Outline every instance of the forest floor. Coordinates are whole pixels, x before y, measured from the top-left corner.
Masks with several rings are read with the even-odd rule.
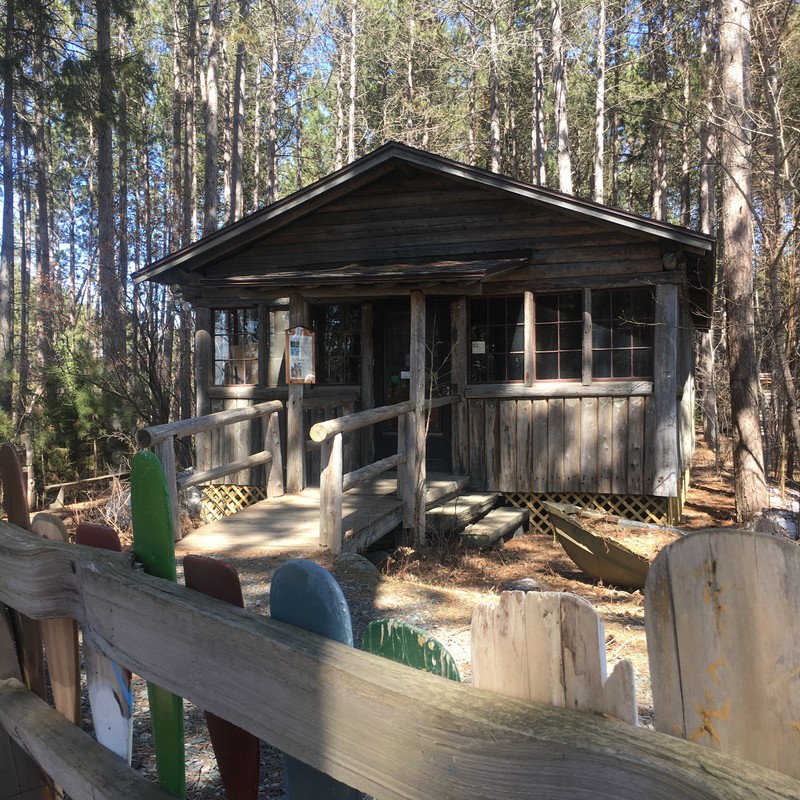
[[[345,561],[333,562],[324,556],[318,560],[336,576],[350,605],[356,648],[368,621],[389,617],[409,622],[429,631],[447,647],[457,664],[466,683],[470,681],[470,620],[477,604],[495,602],[500,592],[521,579],[533,579],[540,589],[575,593],[591,602],[604,622],[609,669],[620,659],[630,659],[635,670],[641,724],[652,724],[652,703],[645,638],[642,592],[625,592],[593,583],[570,560],[552,536],[532,533],[512,539],[501,548],[484,552],[469,551],[444,542],[416,553],[410,547],[397,552],[382,568],[380,575]],[[697,451],[682,527],[688,529],[734,525],[734,495],[731,469],[717,470],[712,453],[702,447]],[[225,797],[200,710],[186,702],[187,781],[190,800]],[[268,614],[270,579],[278,565],[300,554],[286,553],[276,556],[256,551],[231,555],[218,554],[239,571],[246,607],[258,613]],[[155,780],[155,769],[144,682],[135,678],[134,767]],[[276,750],[263,745],[260,797],[280,797],[283,793],[281,757]],[[86,726],[92,728],[87,708]]]

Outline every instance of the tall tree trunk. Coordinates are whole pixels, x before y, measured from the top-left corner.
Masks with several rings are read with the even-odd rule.
[[[489,21],[489,91],[490,141],[490,171],[500,174],[502,167],[499,84],[500,80],[499,74],[500,64],[498,27],[499,5],[498,0],[492,0]]]
[[[562,5],[561,0],[552,0],[552,36],[553,58],[552,74],[554,94],[554,112],[556,132],[557,162],[560,191],[570,195],[573,191],[571,160],[569,142],[569,131],[567,114],[566,59],[562,23]]]
[[[184,147],[183,158],[181,246],[189,245],[197,230],[197,179],[195,167],[196,163],[196,139],[195,98],[198,74],[197,69],[197,32],[198,26],[196,0],[187,0],[187,24],[185,41],[186,53],[184,61],[185,67],[183,71],[184,85],[183,91],[184,135],[183,143]]]
[[[219,57],[220,0],[211,0],[208,36],[208,55],[205,85],[205,154],[204,211],[203,232],[206,234],[216,230],[218,222],[218,128]]]
[[[341,169],[344,163],[344,87],[345,79],[344,24],[343,19],[341,24],[334,29],[334,39],[336,43],[336,107],[334,161],[335,170]]]
[[[532,61],[533,65],[532,88],[532,129],[531,152],[532,156],[531,175],[532,183],[542,186],[546,185],[546,154],[545,119],[545,91],[543,65],[544,57],[543,17],[542,0],[535,0],[532,37]]]
[[[170,253],[181,246],[184,217],[182,209],[184,194],[182,184],[183,177],[182,156],[185,151],[184,134],[185,115],[183,106],[184,102],[186,77],[186,67],[181,35],[180,4],[176,2],[173,7],[173,80],[172,103],[172,174],[171,178],[172,212],[170,216],[170,228],[169,247]]]
[[[232,121],[233,113],[231,95],[231,88],[232,84],[228,54],[228,34],[229,30],[226,25],[222,30],[220,45],[220,72],[219,128],[222,140],[222,179],[223,193],[222,214],[226,225],[230,219],[232,192],[232,175],[231,171],[232,159]]]
[[[14,270],[14,156],[13,148],[14,122],[14,37],[15,15],[14,0],[6,0],[6,14],[4,40],[5,57],[2,62],[3,90],[3,199],[2,242],[0,249],[0,411],[10,415],[14,409],[13,391],[14,325],[14,301],[15,293]]]
[[[261,169],[261,136],[263,120],[261,114],[261,94],[262,72],[262,60],[256,57],[253,96],[253,135],[252,142],[253,164],[252,199],[250,207],[253,212],[257,211],[259,207],[260,197]]]
[[[295,161],[296,187],[298,190],[304,187],[304,134],[305,130],[304,123],[304,104],[303,100],[304,92],[303,75],[301,70],[297,69],[294,72],[294,89],[296,113],[295,130]]]
[[[112,121],[114,106],[113,74],[111,44],[111,0],[97,0],[97,55],[99,90],[98,98],[97,133],[98,267],[101,299],[103,353],[109,364],[118,365],[125,359],[124,339],[125,327],[119,323],[121,319],[119,301],[120,289],[115,255],[114,236],[113,132]]]
[[[667,96],[667,63],[666,59],[667,41],[667,16],[668,12],[663,0],[655,0],[650,13],[651,79],[657,90],[656,99],[651,102],[650,115],[650,129],[652,152],[651,193],[652,199],[652,215],[656,220],[666,221],[668,216],[667,191],[667,129],[664,119]]]
[[[352,0],[350,23],[349,75],[348,122],[348,163],[352,163],[355,159],[356,148],[355,143],[356,134],[355,129],[356,104],[357,100],[357,44],[358,0]]]
[[[766,473],[760,423],[758,368],[756,357],[753,302],[754,292],[752,255],[753,239],[751,196],[752,144],[749,89],[750,77],[750,10],[745,0],[722,0],[719,39],[721,67],[721,91],[724,104],[722,139],[723,186],[722,191],[722,234],[723,238],[732,423],[734,432],[734,468],[737,519],[741,522],[750,519],[768,505]]]
[[[231,171],[231,202],[228,220],[232,222],[242,217],[244,209],[243,186],[245,103],[246,53],[243,33],[238,33],[236,43],[236,51],[233,98],[232,150]],[[248,0],[240,0],[239,11],[240,18],[239,27],[243,30],[248,26],[249,6]]]
[[[270,84],[268,108],[267,171],[266,204],[271,204],[277,200],[277,129],[278,83],[278,72],[280,64],[279,57],[278,34],[278,17],[275,13],[271,42],[272,48],[270,68]]]
[[[118,194],[119,200],[118,223],[118,308],[123,311],[128,306],[126,301],[129,257],[128,220],[128,194],[129,190],[128,167],[130,154],[129,149],[129,140],[127,94],[124,85],[120,87],[118,98],[118,130],[119,148],[118,171]],[[120,25],[119,36],[119,44],[121,56],[125,54],[125,35],[124,28]],[[117,325],[123,327],[120,323],[126,316],[118,318]],[[127,361],[127,349],[125,355]]]
[[[604,198],[604,145],[605,123],[605,83],[606,61],[606,0],[598,0],[598,28],[596,62],[596,86],[595,111],[593,166],[593,198],[595,202],[603,204]]]
[[[29,233],[31,213],[30,182],[21,172],[18,177],[20,250],[20,289],[19,294],[20,312],[19,335],[19,373],[15,407],[15,411],[18,416],[27,413],[27,402],[30,380],[29,334],[30,316],[30,238]],[[24,155],[19,151],[23,148],[18,141],[18,151],[17,164],[24,164],[28,162],[27,144],[24,149]]]
[[[411,7],[407,13],[408,23],[408,46],[406,50],[406,84],[405,89],[406,99],[405,142],[410,146],[415,145],[414,104],[414,57],[416,41],[416,5],[412,0]]]

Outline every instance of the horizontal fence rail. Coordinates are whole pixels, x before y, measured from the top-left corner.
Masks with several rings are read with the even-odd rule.
[[[800,783],[786,776],[679,739],[596,716],[514,700],[405,667],[265,617],[233,607],[134,569],[129,556],[36,539],[8,523],[0,523],[0,601],[34,618],[70,616],[82,625],[85,642],[139,675],[240,726],[283,751],[380,800],[408,800],[429,795],[432,786],[441,800],[484,800],[488,797],[568,799],[661,800],[688,799],[756,800],[800,798]],[[34,756],[59,785],[75,785],[65,748],[76,745],[45,731]],[[13,708],[20,689],[0,684],[0,724],[22,744],[31,733]],[[130,800],[157,796],[131,786],[124,796]]]

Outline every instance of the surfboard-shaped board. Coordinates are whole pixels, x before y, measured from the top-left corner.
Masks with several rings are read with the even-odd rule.
[[[340,642],[349,646],[353,645],[352,625],[348,605],[340,587],[331,574],[321,566],[310,560],[298,559],[283,563],[274,573],[270,591],[270,613],[273,618]],[[286,797],[290,800],[303,800],[307,798],[329,798],[333,800],[358,800],[361,796],[360,792],[307,765],[300,761],[283,754]]]
[[[67,617],[40,620],[40,625],[45,651],[47,668],[55,707],[66,718],[76,725],[80,725],[80,674],[78,628],[75,621]],[[31,531],[47,540],[65,543],[69,540],[68,531],[60,518],[46,512],[40,512],[31,519]]]
[[[104,656],[86,644],[84,650],[84,662],[87,680],[87,689],[97,741],[127,762],[131,762],[132,754],[133,714],[133,700],[130,671]],[[122,548],[118,534],[110,527],[89,523],[80,523],[77,527],[75,536],[76,544],[121,552]]]
[[[49,792],[44,775],[34,760],[0,728],[0,800],[41,800]],[[4,610],[0,609],[0,679],[15,678],[21,681],[21,673],[9,623]]]
[[[43,699],[47,699],[45,679],[42,636],[39,622],[12,609],[10,620],[18,655],[22,680],[26,686]],[[9,444],[0,445],[0,479],[3,485],[3,494],[5,507],[9,522],[28,531],[31,531],[28,504],[21,466],[14,448]]]
[[[365,630],[362,642],[363,650],[402,664],[452,680],[460,682],[460,674],[457,666],[448,650],[434,637],[419,627],[397,620],[385,619],[371,621]]]
[[[205,718],[223,784],[228,800],[256,800],[258,794],[260,763],[260,741],[256,736],[226,720],[206,711]],[[222,561],[211,557],[191,554],[184,557],[183,564],[185,583],[187,587],[243,609],[244,605],[238,574],[234,568]]]
[[[155,455],[147,450],[135,454],[131,464],[131,503],[134,555],[148,574],[175,582],[177,577],[175,560],[172,515],[163,468]],[[162,788],[179,797],[186,797],[184,750],[183,699],[149,682],[147,686],[159,782]]]

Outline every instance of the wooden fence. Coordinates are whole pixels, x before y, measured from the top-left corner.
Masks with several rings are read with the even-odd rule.
[[[139,675],[243,727],[287,753],[380,800],[426,797],[433,791],[444,800],[597,798],[667,800],[676,798],[773,799],[800,798],[800,784],[789,777],[679,739],[626,725],[603,717],[519,701],[422,673],[253,613],[243,611],[134,569],[130,556],[40,540],[14,526],[0,522],[0,600],[35,619],[70,615],[81,625],[85,642]],[[0,724],[73,797],[140,799],[166,797],[74,727],[64,736],[66,722],[15,682],[0,682]]]

